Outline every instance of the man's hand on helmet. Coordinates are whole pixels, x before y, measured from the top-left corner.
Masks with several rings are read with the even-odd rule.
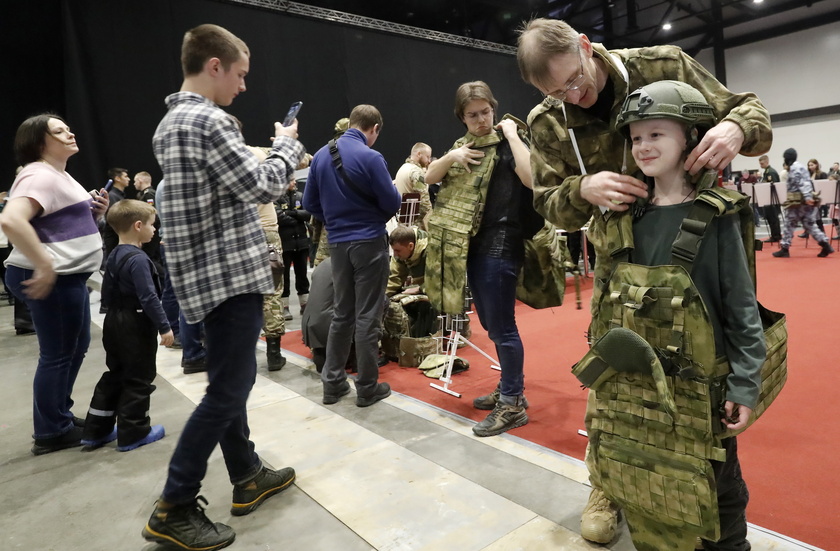
[[[742,130],[737,124],[731,121],[723,121],[709,130],[700,142],[689,154],[684,165],[684,169],[693,175],[704,169],[722,170],[732,161],[741,149],[745,138]]]

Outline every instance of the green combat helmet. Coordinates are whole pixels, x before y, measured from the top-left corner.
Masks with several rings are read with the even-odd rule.
[[[687,139],[690,150],[698,142],[698,130],[707,130],[717,123],[713,109],[702,94],[690,85],[679,81],[661,80],[647,85],[636,90],[628,96],[616,121],[616,129],[629,139],[629,124],[636,121],[666,118],[676,120],[688,124]]]

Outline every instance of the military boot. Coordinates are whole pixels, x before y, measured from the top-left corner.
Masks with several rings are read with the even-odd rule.
[[[611,502],[602,490],[593,487],[588,502],[583,511],[580,524],[581,536],[590,542],[606,544],[612,541],[615,537],[617,526],[619,507]]]
[[[298,297],[299,297],[300,311],[300,315],[303,315],[305,308],[307,304],[309,295],[307,294],[299,294]]]
[[[820,243],[821,249],[817,256],[823,258],[821,257],[826,257],[830,254],[834,253],[835,251],[831,246],[828,241],[823,241],[825,242]]]
[[[786,258],[790,257],[790,255],[788,247],[781,247],[779,251],[772,253],[772,256],[779,258]]]
[[[285,365],[287,360],[282,354],[280,345],[281,337],[277,336],[276,337],[266,336],[268,369],[270,371],[279,371]]]
[[[289,302],[288,298],[282,298],[281,300],[283,308],[283,316],[284,320],[288,321],[293,319],[293,315],[290,312],[289,306]]]

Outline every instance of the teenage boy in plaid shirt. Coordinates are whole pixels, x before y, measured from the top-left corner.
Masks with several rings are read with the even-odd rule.
[[[246,401],[256,378],[255,346],[261,330],[263,296],[274,290],[256,205],[275,201],[285,192],[305,149],[297,139],[297,121],[287,127],[275,122],[275,137],[269,158],[261,164],[247,148],[236,125],[223,109],[245,88],[245,77],[249,69],[249,51],[244,42],[222,27],[204,24],[185,33],[181,56],[184,79],[181,91],[166,97],[168,112],[158,127],[152,143],[166,182],[161,200],[165,205],[163,222],[171,280],[185,318],[190,323],[204,322],[207,345],[208,385],[205,396],[189,418],[170,461],[168,477],[161,497],[142,533],[146,540],[192,549],[213,550],[228,546],[236,536],[229,526],[208,520],[199,501],[207,502],[198,494],[211,452],[220,444],[233,487],[232,515],[247,515],[272,495],[290,487],[296,475],[291,467],[275,471],[264,466],[249,439]]]

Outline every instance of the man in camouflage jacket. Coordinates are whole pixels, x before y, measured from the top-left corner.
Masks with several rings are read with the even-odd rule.
[[[604,229],[612,211],[624,212],[639,198],[647,198],[647,185],[632,176],[638,169],[630,154],[630,145],[615,129],[616,119],[628,94],[649,83],[661,80],[674,80],[688,83],[701,92],[714,109],[718,125],[709,130],[687,158],[685,168],[693,175],[704,169],[721,170],[738,154],[757,156],[770,149],[772,134],[768,112],[752,93],[736,94],[728,90],[697,62],[674,45],[609,51],[559,20],[536,19],[527,24],[519,39],[517,57],[523,79],[538,88],[547,98],[530,112],[528,120],[532,137],[531,161],[534,180],[534,203],[536,210],[557,227],[570,231],[578,230],[591,219],[589,236],[596,249],[595,283],[593,287],[592,314],[596,319],[602,284],[607,280],[612,269],[612,245]],[[599,489],[599,480],[592,479],[593,490],[581,521],[581,535],[591,541],[607,544],[615,535],[617,510]],[[592,341],[604,333],[606,328],[590,326],[590,337]],[[587,410],[587,420],[592,414],[590,400]]]

